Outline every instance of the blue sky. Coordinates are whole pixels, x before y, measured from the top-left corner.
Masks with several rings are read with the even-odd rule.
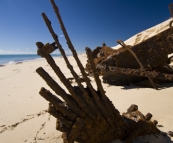
[[[169,0],[100,0],[55,0],[55,1],[59,8],[60,12],[68,33],[71,39],[73,44],[77,51],[85,51],[85,47],[87,46],[93,49],[97,46],[101,46],[104,41],[109,47],[117,45],[116,40],[120,39],[125,40],[129,38],[135,34],[153,26],[170,18],[171,16],[168,9],[168,5],[173,1]],[[44,11],[49,18],[56,33],[59,37],[61,44],[65,50],[65,51],[69,51],[55,15],[49,0],[0,0],[0,54],[36,53],[36,49],[35,42],[40,41],[44,43],[53,42],[53,40],[42,18],[41,13]]]

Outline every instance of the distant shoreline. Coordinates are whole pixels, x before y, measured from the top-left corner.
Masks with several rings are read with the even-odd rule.
[[[1,53],[0,58],[0,66],[4,66],[8,64],[15,64],[24,62],[29,61],[37,60],[44,59],[36,54],[6,54],[2,55]],[[61,54],[52,54],[53,57],[61,57]],[[71,56],[71,54],[67,54],[67,56]]]

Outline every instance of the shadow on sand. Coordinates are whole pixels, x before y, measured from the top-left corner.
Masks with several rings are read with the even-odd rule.
[[[159,85],[158,90],[160,90],[169,88],[173,87],[173,82],[169,82],[171,83],[163,83]],[[146,88],[146,89],[151,87],[145,87],[133,85],[129,85],[131,86],[122,86],[121,90],[122,89],[127,90],[131,89],[135,89]]]

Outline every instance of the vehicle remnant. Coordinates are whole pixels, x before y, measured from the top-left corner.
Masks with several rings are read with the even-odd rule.
[[[173,74],[173,68],[169,65],[173,56],[168,57],[168,55],[173,53],[173,33],[172,20],[169,25],[170,27],[165,30],[163,30],[159,33],[143,41],[133,45],[126,45],[123,41],[119,40],[117,41],[122,47],[118,49],[113,49],[109,47],[105,44],[101,47],[97,47],[97,48],[93,50],[93,54],[95,66],[99,74],[103,76],[103,82],[113,85],[121,85],[121,86],[133,84],[148,87],[152,87],[158,90],[158,85],[163,82],[172,82],[173,80],[171,78]],[[86,70],[91,76],[93,72],[90,67],[89,61],[86,65]],[[173,4],[169,4],[169,8],[172,16],[173,12],[172,8]],[[165,75],[163,79],[161,78]],[[134,73],[135,70],[135,75]]]
[[[140,68],[134,57],[124,49],[119,50],[119,52],[128,56],[134,61],[127,64],[123,61],[117,61],[118,65],[126,65],[124,68],[120,66],[121,68],[115,66],[114,55],[110,55],[110,53],[117,53],[104,44],[102,48],[98,48],[92,51],[90,48],[86,48],[86,51],[88,59],[88,69],[90,68],[98,89],[94,89],[86,72],[77,55],[76,51],[68,35],[60,15],[59,10],[54,1],[55,0],[50,0],[64,35],[69,48],[71,51],[83,76],[83,81],[80,80],[79,75],[75,72],[66,55],[64,50],[59,42],[58,37],[55,33],[48,18],[44,12],[42,16],[56,44],[44,44],[41,42],[37,42],[36,44],[38,48],[38,54],[46,59],[48,63],[67,89],[68,93],[40,66],[36,71],[45,81],[47,84],[58,96],[53,94],[48,90],[42,87],[39,94],[49,102],[49,107],[48,112],[56,118],[57,118],[56,129],[62,132],[62,136],[64,143],[74,143],[74,141],[81,143],[107,143],[115,139],[119,139],[124,141],[127,143],[131,143],[134,137],[152,134],[159,134],[162,132],[155,126],[159,123],[155,120],[151,121],[152,116],[151,112],[144,116],[138,109],[137,105],[133,104],[128,108],[126,112],[121,115],[106,95],[99,77],[99,73],[106,74],[105,69],[107,70],[112,73],[128,75],[126,77],[137,75],[142,78],[150,77],[153,81],[157,76],[163,80],[167,79],[172,80],[172,75],[161,73],[157,71],[152,75],[153,71],[149,71],[147,70],[155,65],[159,65],[154,61],[157,59],[169,60],[164,56],[157,56],[157,58],[151,58],[151,61],[144,62],[140,59],[143,65],[142,70]],[[58,48],[60,52],[73,76],[73,78],[67,79],[50,54]],[[70,80],[74,79],[76,80],[77,86],[72,86]],[[163,49],[165,54],[165,52],[169,53],[172,49],[167,45],[170,49]],[[99,58],[106,56],[103,60],[96,58],[99,52]],[[130,64],[134,69],[127,69]],[[86,84],[86,88],[82,83],[84,80]],[[99,64],[96,66],[96,62],[99,63],[107,63],[105,64]],[[97,66],[101,66],[105,68],[98,68]],[[121,53],[118,59],[122,58]],[[58,98],[59,95],[62,99]],[[138,49],[136,49],[135,54]]]

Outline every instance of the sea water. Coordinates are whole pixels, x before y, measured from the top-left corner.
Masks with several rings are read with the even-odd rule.
[[[43,59],[41,57],[35,54],[30,54],[26,55],[28,54],[22,54],[24,55],[21,54],[19,55],[0,55],[0,65],[3,65],[15,63],[27,61],[34,60]],[[55,57],[59,57],[62,55],[58,54],[55,54],[51,56]]]

